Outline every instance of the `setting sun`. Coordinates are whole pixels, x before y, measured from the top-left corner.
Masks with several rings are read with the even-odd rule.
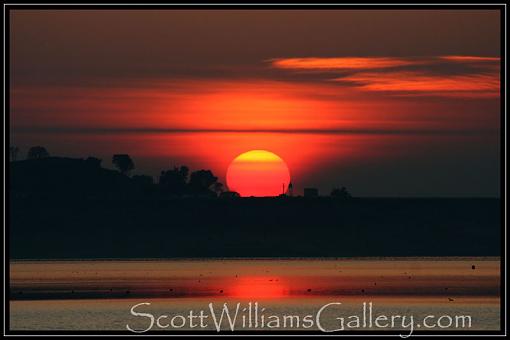
[[[227,184],[230,190],[238,192],[242,196],[277,196],[286,191],[290,181],[290,174],[287,165],[282,158],[271,152],[263,150],[253,150],[244,153],[236,157],[231,163],[227,171]]]

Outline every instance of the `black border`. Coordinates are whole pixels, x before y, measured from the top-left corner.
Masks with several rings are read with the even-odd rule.
[[[501,38],[500,49],[501,53],[500,84],[501,113],[500,126],[500,181],[503,190],[501,198],[501,221],[505,224],[501,225],[501,246],[502,254],[501,258],[500,323],[501,329],[497,331],[459,331],[455,330],[443,331],[436,330],[432,331],[414,330],[412,335],[424,335],[435,336],[448,335],[452,336],[473,335],[477,336],[488,335],[506,335],[506,284],[505,280],[506,266],[506,242],[507,238],[506,225],[506,152],[506,99],[505,95],[506,87],[506,44],[507,40],[506,23],[506,2],[494,2],[490,5],[483,4],[467,1],[467,3],[429,4],[424,3],[408,4],[399,3],[390,5],[367,3],[351,4],[345,5],[341,4],[329,3],[318,5],[300,3],[294,4],[273,4],[269,3],[251,4],[208,4],[200,3],[178,4],[167,4],[155,3],[151,5],[131,3],[123,4],[110,3],[103,5],[99,2],[92,2],[85,4],[52,4],[48,5],[18,2],[10,4],[3,4],[4,22],[3,30],[4,34],[4,54],[5,58],[4,69],[4,126],[5,130],[4,141],[4,165],[9,164],[10,122],[9,118],[10,112],[10,10],[148,10],[175,10],[179,9],[216,10],[248,10],[252,9],[267,10],[290,10],[294,9],[305,10],[403,10],[446,10],[450,9],[461,10],[500,10]],[[4,166],[5,170],[4,185],[4,235],[5,255],[3,263],[4,267],[4,335],[34,335],[47,336],[54,335],[63,336],[68,335],[95,336],[100,335],[121,336],[134,336],[139,335],[126,331],[10,331],[10,307],[8,299],[10,295],[9,276],[10,267],[9,258],[9,213],[10,209],[9,200],[9,166]],[[339,336],[358,335],[383,336],[406,334],[406,331],[346,331],[330,333],[325,333],[318,331],[247,331],[239,330],[234,332],[228,331],[181,331],[175,330],[171,332],[155,331],[144,332],[143,336],[177,336],[181,335],[196,336],[233,336],[252,335],[263,336],[267,335],[322,336]]]

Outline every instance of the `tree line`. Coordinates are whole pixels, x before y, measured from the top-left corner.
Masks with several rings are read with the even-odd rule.
[[[199,170],[191,172],[189,168],[185,165],[161,171],[158,184],[159,189],[163,192],[171,195],[180,196],[190,195],[197,196],[218,196],[225,192],[223,184],[218,181],[218,177],[214,175],[211,170]],[[153,188],[155,184],[152,176],[144,175],[135,175],[131,176],[131,172],[135,169],[135,164],[132,158],[127,154],[116,154],[112,156],[112,164],[122,175],[129,177],[135,186],[142,189],[148,189]],[[39,146],[33,146],[28,151],[26,155],[26,160],[36,160],[50,157],[50,154],[45,147]],[[87,165],[93,168],[101,168],[102,159],[94,157],[88,157],[85,161]],[[18,147],[10,146],[10,157],[11,161],[17,161],[20,151]],[[229,193],[230,196],[239,196],[235,193]]]
[[[203,169],[191,172],[187,166],[183,165],[167,170],[161,171],[157,185],[161,191],[176,196],[194,195],[205,196],[218,196],[239,197],[238,193],[227,191],[223,184],[218,181],[218,177],[214,175],[212,171]],[[116,154],[112,156],[112,164],[121,174],[130,178],[137,187],[144,188],[150,188],[155,186],[154,180],[152,176],[144,175],[136,175],[130,176],[131,172],[135,169],[135,164],[132,158],[127,154]],[[30,160],[39,159],[50,157],[50,153],[43,146],[33,146],[28,150],[26,159]],[[340,187],[332,189],[330,196],[336,198],[349,198],[353,197],[345,187]],[[101,167],[102,160],[95,157],[88,157],[85,161],[90,165],[97,168]],[[11,161],[16,161],[20,152],[19,148],[14,146],[10,146],[10,157]]]

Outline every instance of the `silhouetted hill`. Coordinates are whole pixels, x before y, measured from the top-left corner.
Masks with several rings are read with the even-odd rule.
[[[133,192],[135,188],[130,178],[116,171],[103,168],[100,165],[95,159],[78,159],[58,157],[50,157],[46,158],[10,162],[10,174],[9,183],[11,193],[22,196],[33,195],[51,196],[55,195],[76,196],[101,197],[107,195],[118,195]]]
[[[355,199],[286,197],[270,198],[227,198],[205,197],[171,198],[164,186],[155,186],[149,176],[128,177],[116,171],[101,168],[98,158],[78,159],[51,157],[10,163],[10,204],[9,229],[11,258],[157,258],[180,257],[285,257],[418,256],[500,256],[501,208],[499,199]],[[209,171],[201,170],[193,175],[213,182],[215,178]],[[183,172],[182,168],[165,172],[169,184],[176,175]],[[199,196],[204,192],[202,188],[196,191]]]

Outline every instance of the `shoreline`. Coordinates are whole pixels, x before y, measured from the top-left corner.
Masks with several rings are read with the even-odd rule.
[[[188,261],[247,261],[273,261],[277,260],[292,261],[335,261],[339,260],[346,261],[415,261],[419,260],[450,261],[474,260],[479,261],[501,261],[501,256],[488,255],[486,256],[384,256],[376,257],[378,256],[336,257],[183,257],[139,258],[59,258],[37,259],[14,258],[9,260],[10,263],[29,263],[52,262],[115,262],[150,262],[179,261],[183,262]]]

